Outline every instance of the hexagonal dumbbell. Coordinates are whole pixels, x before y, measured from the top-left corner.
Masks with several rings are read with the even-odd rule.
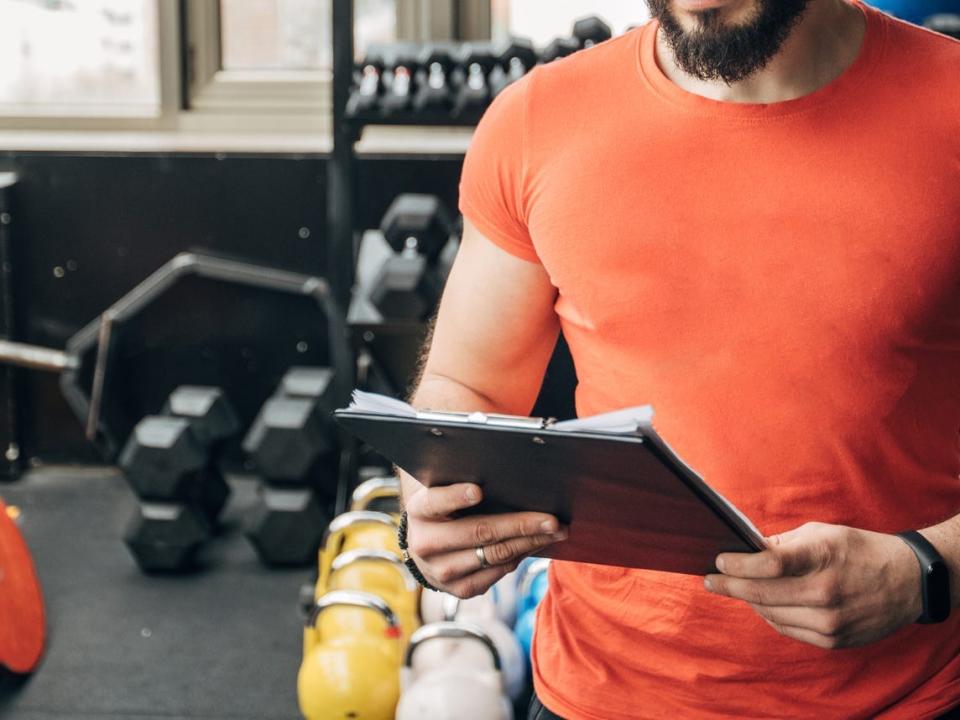
[[[579,43],[575,40],[571,38],[556,38],[544,48],[541,54],[541,60],[543,64],[548,64],[558,59],[571,55],[580,49]]]
[[[319,501],[316,493],[311,488],[292,488],[261,486],[260,501],[248,518],[246,534],[264,564],[271,566],[303,566],[315,561],[316,553],[331,516]]]
[[[215,519],[224,505],[229,494],[229,489],[222,477],[211,464],[208,449],[198,441],[191,429],[190,421],[184,418],[160,416],[147,416],[136,425],[119,459],[119,464],[130,486],[140,499],[161,502],[178,502],[195,505],[211,520]]]
[[[531,40],[523,38],[515,38],[510,41],[502,48],[498,57],[498,64],[490,73],[490,83],[492,95],[496,97],[511,84],[521,78],[537,64],[539,58]]]
[[[423,321],[429,317],[438,304],[442,291],[444,280],[440,273],[422,256],[395,255],[386,258],[378,273],[370,294],[370,300],[385,319],[398,320]]]
[[[217,387],[201,386],[180,386],[171,393],[163,409],[163,414],[188,419],[191,430],[197,441],[206,448],[213,448],[219,443],[235,434],[239,429],[240,425],[238,417],[221,389]]]
[[[423,50],[419,58],[420,66],[417,76],[417,91],[413,101],[413,107],[416,112],[423,113],[446,114],[452,109],[454,98],[451,85],[450,74],[454,67],[454,60],[449,50],[429,44]]]
[[[262,562],[271,566],[305,565],[313,561],[329,521],[328,506],[336,491],[339,466],[339,453],[331,417],[335,406],[333,369],[321,367],[294,367],[282,378],[276,393],[266,401],[243,443],[243,447],[255,460],[263,481],[258,504],[246,518],[246,534]]]
[[[423,255],[432,263],[439,257],[450,239],[453,225],[449,212],[437,196],[423,194],[405,193],[397,196],[389,207],[381,222],[380,229],[388,243],[395,252]]]
[[[612,38],[612,32],[610,26],[597,16],[589,16],[578,20],[574,23],[573,30],[573,37],[577,42],[580,48],[588,48],[601,43]]]
[[[147,502],[139,504],[137,511],[129,523],[124,534],[124,541],[143,572],[181,572],[189,569],[195,565],[199,551],[211,536],[212,531],[209,523],[201,512],[190,505],[179,503],[158,503]]]
[[[216,387],[182,386],[172,392],[163,408],[166,415],[146,417],[136,425],[119,458],[118,462],[131,488],[142,503],[126,529],[125,541],[140,567],[146,571],[180,571],[192,564],[197,551],[211,535],[217,519],[229,496],[229,488],[216,466],[216,455],[219,445],[239,429],[239,421],[223,391]]]
[[[243,448],[256,463],[257,469],[266,482],[316,487],[325,485],[328,479],[324,471],[336,464],[334,456],[337,449],[336,434],[330,417],[334,409],[334,373],[331,368],[292,368],[283,378],[277,392],[265,402],[243,441]]]
[[[456,115],[468,118],[479,118],[491,100],[489,74],[497,64],[497,58],[491,46],[480,44],[465,44],[461,53],[458,71],[458,90],[456,96],[454,111]]]

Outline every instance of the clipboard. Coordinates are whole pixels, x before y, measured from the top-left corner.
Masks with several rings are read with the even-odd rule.
[[[763,537],[750,521],[676,456],[651,427],[629,434],[556,430],[549,420],[473,413],[418,412],[414,418],[347,409],[335,411],[334,417],[341,426],[428,487],[468,482],[483,487],[483,502],[466,512],[473,514],[534,511],[552,514],[569,527],[569,539],[546,548],[540,555],[562,560],[699,575],[715,572],[715,557],[722,552],[755,552],[765,548]]]

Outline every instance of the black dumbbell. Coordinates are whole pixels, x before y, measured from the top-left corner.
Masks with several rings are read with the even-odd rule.
[[[956,39],[960,39],[960,15],[954,14],[942,13],[928,17],[923,24],[926,28],[930,29]]]
[[[145,572],[182,572],[189,569],[196,563],[198,552],[212,535],[212,528],[202,513],[190,505],[179,503],[161,503],[145,502],[140,503],[124,534],[124,540],[140,568]]]
[[[312,488],[274,487],[265,485],[260,488],[259,503],[251,512],[247,520],[246,535],[263,563],[270,566],[303,566],[316,561],[316,554],[331,516]]]
[[[386,115],[397,114],[410,110],[415,89],[414,82],[418,65],[416,57],[412,52],[397,52],[392,64],[386,67],[382,75],[383,94],[380,99],[380,107]]]
[[[330,473],[336,465],[337,445],[336,434],[331,418],[334,407],[334,371],[329,368],[292,368],[284,377],[277,392],[265,402],[243,441],[243,448],[255,462],[259,474],[270,484],[281,484],[322,489],[331,487]]]
[[[357,74],[354,90],[351,93],[346,112],[350,116],[375,111],[380,98],[381,83],[384,66],[382,58],[378,53],[371,52],[366,55]]]
[[[449,113],[453,106],[453,95],[450,82],[450,74],[454,64],[452,54],[447,50],[433,46],[426,46],[419,57],[419,69],[416,77],[418,89],[413,102],[414,110],[419,113],[433,113],[440,114]]]
[[[499,55],[497,65],[490,74],[490,81],[491,91],[494,97],[498,96],[505,88],[521,78],[537,64],[538,57],[531,40],[519,38],[510,41]]]
[[[548,44],[541,54],[541,61],[545,64],[551,63],[555,60],[571,55],[580,49],[578,42],[571,38],[557,38]]]
[[[313,561],[329,519],[327,508],[336,490],[339,466],[339,456],[331,415],[335,407],[333,369],[321,367],[299,367],[288,370],[273,397],[267,400],[244,441],[244,449],[254,458],[263,481],[258,503],[246,520],[246,535],[264,563],[271,566],[303,565]]]
[[[381,222],[380,229],[388,243],[395,252],[400,253],[413,251],[417,254],[425,256],[431,263],[438,258],[449,241],[453,224],[447,209],[437,196],[423,194],[405,193],[397,196],[388,208]]]
[[[198,549],[211,535],[217,519],[229,496],[229,487],[215,466],[215,458],[220,445],[239,429],[239,421],[221,389],[212,387],[181,386],[171,394],[164,408],[165,416],[147,416],[136,425],[118,461],[128,482],[142,504],[127,528],[124,539],[140,567],[146,571],[179,571],[191,564]]]
[[[490,45],[468,44],[463,47],[460,57],[460,66],[457,71],[458,75],[458,87],[455,105],[455,113],[459,116],[479,118],[491,99],[489,75],[497,63],[497,59]]]
[[[430,264],[424,256],[415,254],[391,255],[385,259],[379,270],[370,295],[370,300],[385,319],[421,322],[429,317],[438,304],[445,281],[435,265]]]
[[[601,43],[612,38],[612,32],[610,26],[597,16],[590,16],[578,20],[574,23],[573,30],[573,37],[577,42],[580,48],[588,48]]]

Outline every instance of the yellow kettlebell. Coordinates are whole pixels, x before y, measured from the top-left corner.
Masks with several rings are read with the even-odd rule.
[[[357,486],[352,495],[351,502],[351,511],[358,511],[367,510],[373,502],[383,499],[396,500],[396,504],[399,509],[400,487],[400,479],[394,476],[387,477],[377,477],[369,479]],[[390,514],[394,514],[391,509]]]
[[[345,552],[335,558],[332,564],[326,591],[357,590],[370,593],[384,599],[396,613],[407,636],[419,626],[419,585],[401,559],[387,551],[358,549]]]
[[[398,618],[386,602],[372,594],[353,591],[337,591],[325,595],[316,602],[307,620],[307,627],[317,629],[318,641],[302,662],[297,680],[299,708],[307,720],[393,720],[400,691],[400,670],[404,649],[402,639],[405,633]],[[365,628],[364,632],[356,632],[355,614],[368,619],[359,625]]]

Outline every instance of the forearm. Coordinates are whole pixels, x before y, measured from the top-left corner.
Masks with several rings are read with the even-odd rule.
[[[939,524],[922,530],[921,534],[940,552],[948,566],[950,579],[952,607],[960,607],[960,515],[957,515]]]
[[[483,394],[472,389],[466,385],[446,376],[424,372],[410,400],[411,405],[419,409],[461,412],[504,412],[503,406]],[[416,479],[398,468],[397,472],[401,480],[402,498],[406,499],[416,486]]]

